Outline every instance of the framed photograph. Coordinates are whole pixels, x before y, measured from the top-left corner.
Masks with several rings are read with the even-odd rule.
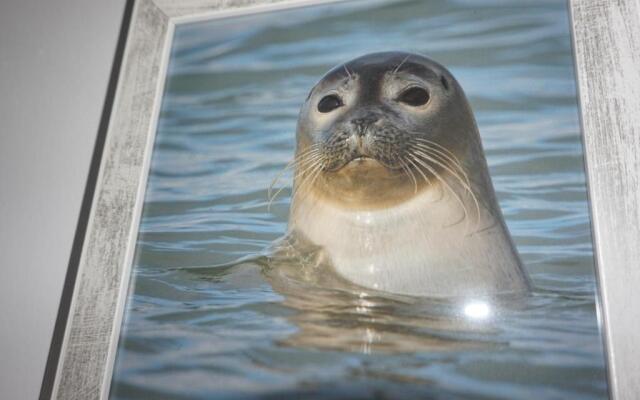
[[[640,11],[633,1],[491,0],[368,0],[306,1],[136,0],[128,5],[105,129],[86,220],[77,239],[77,265],[69,273],[42,391],[43,399],[364,399],[385,398],[572,399],[632,398],[640,389],[636,371],[640,355],[634,341],[640,307],[625,308],[640,277],[633,267],[640,254],[638,192],[638,51],[639,28],[626,17]]]

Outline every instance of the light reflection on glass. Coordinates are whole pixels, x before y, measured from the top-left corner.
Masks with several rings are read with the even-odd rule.
[[[488,318],[491,314],[491,310],[490,305],[483,301],[470,301],[464,305],[464,310],[463,308],[464,315],[472,319],[479,320],[483,320]]]

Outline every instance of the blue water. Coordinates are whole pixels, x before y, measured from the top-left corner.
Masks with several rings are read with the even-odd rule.
[[[176,31],[152,161],[126,312],[110,396],[118,399],[383,398],[590,399],[608,397],[603,355],[596,313],[594,267],[567,10],[564,0],[438,0],[430,1],[360,1],[179,26]],[[295,126],[299,108],[312,86],[331,67],[367,52],[402,49],[425,54],[448,67],[464,87],[477,119],[495,188],[507,223],[535,288],[528,298],[494,304],[490,317],[475,320],[459,316],[460,304],[356,292],[277,276],[282,266],[263,258],[234,265],[234,260],[259,254],[285,232],[291,177],[285,175],[283,193],[267,211],[267,188],[293,155]],[[283,260],[290,269],[296,260]]]

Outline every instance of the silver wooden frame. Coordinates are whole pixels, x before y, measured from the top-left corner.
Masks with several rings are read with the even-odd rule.
[[[172,38],[175,26],[182,23],[290,8],[338,0],[136,0],[132,12],[104,144],[84,237],[80,239],[80,257],[74,271],[68,275],[67,294],[71,304],[61,303],[61,322],[58,327],[59,345],[52,348],[41,397],[65,400],[107,398],[123,313],[133,255]],[[640,0],[569,0],[582,123],[599,291],[599,314],[607,355],[610,394],[617,399],[634,399],[640,396],[640,328],[640,302],[634,290],[640,286],[640,96]]]

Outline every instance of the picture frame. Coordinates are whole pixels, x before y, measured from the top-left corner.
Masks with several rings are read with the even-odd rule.
[[[141,214],[144,193],[173,33],[179,24],[342,1],[290,0],[137,0],[128,3],[107,106],[105,110],[104,136],[98,139],[96,156],[84,206],[85,218],[80,221],[41,393],[42,398],[69,399],[107,398]],[[610,394],[615,399],[632,399],[640,392],[640,352],[636,338],[640,327],[640,307],[634,300],[634,288],[640,286],[640,272],[636,266],[640,253],[640,151],[640,98],[638,91],[640,87],[640,24],[635,23],[640,15],[640,5],[632,0],[569,0],[575,60],[597,271],[601,328],[605,344]]]

